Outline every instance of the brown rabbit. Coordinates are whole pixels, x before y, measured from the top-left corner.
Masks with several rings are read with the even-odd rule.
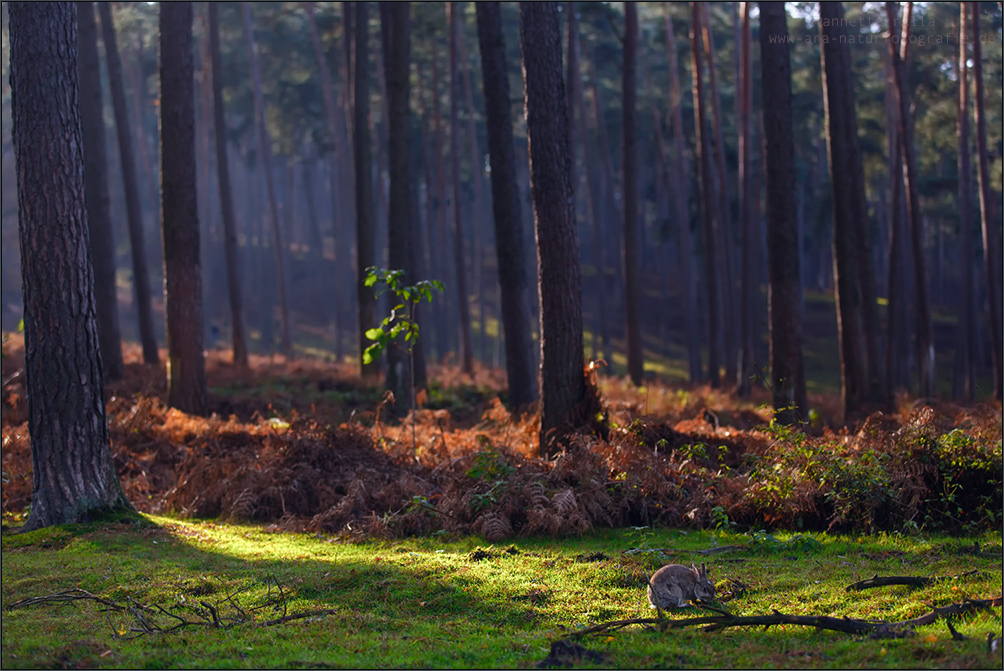
[[[714,585],[707,576],[706,567],[704,563],[699,569],[678,564],[669,564],[658,570],[650,579],[647,591],[648,599],[652,605],[658,609],[667,608],[681,608],[690,606],[690,602],[708,601],[714,598],[716,591]]]

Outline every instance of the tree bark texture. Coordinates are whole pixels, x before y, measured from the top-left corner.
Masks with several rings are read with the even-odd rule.
[[[623,53],[622,87],[623,137],[623,195],[624,215],[622,259],[625,279],[625,310],[628,368],[630,378],[635,387],[643,384],[643,359],[640,314],[640,278],[641,268],[638,256],[638,170],[636,126],[637,110],[637,58],[639,30],[637,8],[634,2],[626,2],[625,7],[625,34]]]
[[[390,268],[406,270],[406,283],[412,283],[418,279],[408,272],[408,247],[411,212],[409,197],[411,174],[409,145],[410,129],[409,87],[410,43],[410,2],[381,2],[381,23],[388,32],[385,42],[384,63],[387,81],[388,155],[390,179],[388,226],[388,257]],[[396,342],[388,349],[387,387],[395,396],[394,412],[399,416],[406,414],[411,380],[408,354],[402,343]]]
[[[99,2],[98,6],[106,55],[106,63],[115,119],[128,224],[132,261],[134,292],[144,364],[156,364],[160,361],[152,314],[150,276],[147,262],[144,230],[130,126],[126,104],[121,61],[118,50],[111,10],[111,3]]]
[[[561,34],[557,2],[522,2],[520,6],[520,28],[524,81],[524,102],[531,172],[531,183],[538,255],[538,283],[541,331],[541,421],[540,450],[542,455],[553,456],[562,423],[584,396],[581,286],[567,117],[561,62]]]
[[[86,218],[81,120],[78,112],[79,96],[76,9],[73,3],[12,3],[8,4],[11,57],[12,133],[17,184],[25,333],[25,367],[33,485],[31,510],[24,531],[51,525],[84,521],[92,511],[104,508],[130,508],[117,478],[109,444]]]
[[[207,387],[203,351],[201,273],[195,147],[194,88],[194,67],[192,29],[193,10],[191,2],[172,2],[160,4],[160,86],[161,112],[160,135],[163,250],[164,255],[165,301],[168,348],[168,405],[191,414],[208,415]]]
[[[802,344],[802,324],[800,270],[795,203],[795,172],[792,133],[792,107],[791,68],[784,3],[758,2],[760,11],[761,70],[763,86],[763,119],[765,139],[768,271],[769,275],[770,349],[771,371],[775,417],[780,423],[793,424],[806,420],[807,411]]]
[[[208,6],[209,36],[211,57],[217,177],[220,199],[229,304],[231,315],[233,362],[238,369],[246,369],[248,365],[248,354],[244,323],[242,285],[238,254],[236,225],[231,188],[229,161],[227,153],[227,131],[222,93],[222,66],[219,33],[218,6],[211,2]]]
[[[510,408],[518,408],[537,399],[537,377],[534,370],[533,344],[531,336],[533,328],[529,299],[529,276],[524,241],[525,237],[517,182],[509,81],[507,72],[500,6],[499,2],[477,2],[476,9],[484,88],[486,117],[491,174],[492,201],[505,354]]]
[[[1000,284],[1001,279],[1000,262],[1000,241],[995,229],[1001,220],[996,210],[996,196],[993,192],[990,181],[987,141],[982,55],[979,20],[980,14],[980,3],[973,1],[970,5],[972,13],[973,51],[975,90],[974,110],[978,159],[978,182],[985,269],[987,275],[990,310],[991,339],[994,371],[995,398],[1000,402],[1004,383],[1004,354],[1002,342],[1002,325]]]
[[[833,250],[837,319],[840,347],[841,394],[845,416],[862,410],[868,398],[868,372],[875,363],[868,360],[868,352],[865,343],[863,292],[859,267],[869,261],[859,255],[858,233],[867,217],[858,144],[849,49],[846,42],[846,29],[841,2],[828,2],[820,5],[820,30],[826,138],[829,158],[833,216]]]
[[[90,246],[90,256],[94,274],[94,290],[103,373],[106,380],[117,380],[123,377],[123,368],[116,282],[116,250],[109,208],[108,180],[105,130],[99,56],[97,42],[97,25],[92,2],[77,3],[77,13],[81,120],[84,157],[85,195]]]

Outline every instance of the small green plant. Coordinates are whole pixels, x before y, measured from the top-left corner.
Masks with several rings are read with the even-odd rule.
[[[391,270],[368,266],[364,285],[371,288],[378,283],[384,285],[376,291],[378,296],[390,290],[399,301],[391,310],[390,315],[384,318],[379,326],[366,331],[365,336],[374,342],[363,351],[363,364],[371,364],[381,352],[393,344],[399,336],[404,335],[407,351],[409,355],[411,376],[410,382],[412,421],[413,451],[416,447],[416,430],[415,425],[416,397],[413,348],[419,337],[419,326],[415,319],[415,308],[423,299],[431,303],[434,290],[444,291],[444,284],[437,280],[423,280],[411,285],[404,285],[405,272],[401,270]]]

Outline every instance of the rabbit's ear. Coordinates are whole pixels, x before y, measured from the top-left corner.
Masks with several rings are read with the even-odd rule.
[[[699,576],[702,578],[707,578],[707,572],[705,563],[702,562],[702,565],[699,572]]]

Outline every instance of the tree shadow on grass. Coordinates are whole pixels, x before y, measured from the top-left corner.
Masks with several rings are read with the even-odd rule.
[[[375,558],[368,557],[374,547],[337,546],[310,536],[268,533],[257,527],[241,527],[217,541],[206,528],[227,526],[213,522],[166,521],[160,525],[138,515],[119,515],[98,522],[3,535],[4,567],[3,594],[4,666],[79,667],[129,664],[164,666],[352,666],[473,665],[481,659],[470,652],[505,630],[526,629],[540,617],[532,603],[485,598],[478,581],[453,565],[439,569],[428,553],[379,546]],[[17,600],[54,594],[76,588],[133,609],[111,613],[98,602],[45,604],[9,610]],[[167,632],[137,636],[138,612],[156,628],[178,624],[164,613],[139,608],[159,606],[186,619],[207,621]],[[230,546],[245,539],[253,545],[244,556]],[[313,611],[308,617],[262,626],[269,621]],[[218,616],[222,627],[210,625]]]

